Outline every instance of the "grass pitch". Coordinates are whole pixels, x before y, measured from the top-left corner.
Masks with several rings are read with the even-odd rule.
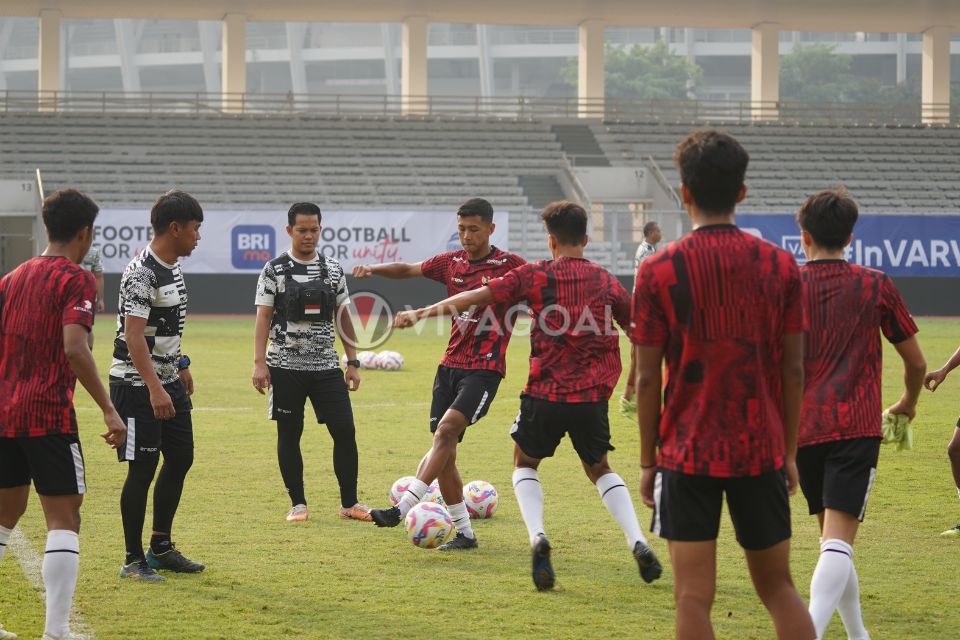
[[[485,479],[499,488],[501,503],[495,518],[475,524],[481,547],[472,552],[448,554],[414,548],[401,532],[337,519],[338,493],[331,462],[331,442],[325,428],[308,424],[303,440],[310,521],[291,525],[283,520],[289,505],[276,463],[274,426],[265,418],[266,402],[251,386],[253,318],[193,318],[189,319],[183,346],[194,362],[196,462],[188,479],[173,535],[180,549],[209,567],[199,576],[170,575],[163,585],[129,583],[116,577],[124,554],[118,503],[125,468],[99,439],[99,414],[83,391],[77,394],[89,489],[83,509],[81,569],[75,608],[98,639],[330,638],[428,636],[455,638],[670,638],[673,632],[672,578],[665,541],[652,541],[665,567],[664,578],[650,586],[642,583],[621,532],[584,476],[568,442],[540,468],[546,500],[546,527],[552,543],[559,587],[553,593],[536,593],[529,577],[529,542],[510,486],[512,442],[506,433],[516,414],[529,351],[527,338],[515,337],[509,351],[508,374],[487,417],[469,430],[457,458],[464,480]],[[955,577],[960,540],[941,540],[937,534],[960,520],[945,449],[960,407],[959,371],[934,395],[924,392],[914,426],[915,450],[901,453],[883,448],[878,477],[855,550],[867,627],[876,638],[944,638],[956,634]],[[384,347],[402,352],[407,362],[401,372],[363,372],[361,389],[353,394],[360,453],[360,496],[370,506],[384,506],[391,482],[412,472],[429,445],[428,414],[433,376],[446,342],[446,323],[432,323],[420,334],[397,332]],[[720,638],[771,638],[774,632],[752,588],[743,557],[725,520],[720,537],[718,593],[712,621]],[[0,622],[26,639],[41,636],[44,606],[10,551],[0,566]],[[643,526],[648,527],[651,513],[637,501],[638,427],[612,410],[612,465],[630,484]],[[818,556],[817,528],[799,495],[794,498],[793,574],[804,597]],[[919,336],[931,369],[942,364],[960,341],[956,320],[923,319]],[[42,555],[46,533],[36,495],[20,525],[31,547]],[[898,357],[887,344],[884,387],[885,403],[894,402],[902,387]],[[97,324],[95,353],[102,375],[107,375],[113,324],[106,316]],[[846,638],[836,615],[826,637]]]

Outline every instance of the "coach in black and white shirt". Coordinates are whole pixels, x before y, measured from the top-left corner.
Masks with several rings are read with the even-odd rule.
[[[151,220],[154,236],[150,244],[130,262],[121,277],[117,328],[110,377],[111,400],[127,425],[126,444],[117,448],[120,461],[128,463],[128,473],[121,496],[121,511],[127,555],[120,576],[144,581],[163,581],[155,568],[184,573],[198,573],[205,565],[185,558],[174,546],[170,536],[186,475],[193,462],[194,446],[191,416],[193,385],[189,359],[181,353],[181,340],[186,320],[187,294],[179,259],[190,255],[199,243],[203,211],[195,198],[181,191],[171,191],[159,197],[151,209]],[[142,551],[142,534],[148,493],[162,453],[163,463],[155,484],[153,530],[147,554]]]
[[[303,462],[300,446],[304,425],[304,405],[309,397],[319,424],[325,423],[334,442],[333,463],[340,489],[341,507],[338,514],[343,518],[370,521],[369,510],[357,500],[358,456],[352,407],[348,392],[359,388],[359,363],[356,359],[356,335],[349,312],[349,296],[342,267],[337,260],[322,256],[318,251],[322,215],[320,209],[313,203],[296,203],[289,208],[287,232],[291,239],[291,249],[266,264],[259,278],[256,296],[255,360],[252,382],[259,393],[269,390],[269,419],[276,421],[278,434],[278,458],[281,474],[292,504],[286,520],[293,522],[307,520],[308,513],[303,482]],[[339,331],[349,361],[343,373],[334,347],[335,329]],[[308,301],[302,292],[309,288],[312,297]]]

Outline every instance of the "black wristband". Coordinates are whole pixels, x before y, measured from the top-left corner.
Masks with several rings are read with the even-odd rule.
[[[641,464],[640,467],[642,470],[653,469],[651,468],[656,468],[656,463],[655,463],[647,465]]]

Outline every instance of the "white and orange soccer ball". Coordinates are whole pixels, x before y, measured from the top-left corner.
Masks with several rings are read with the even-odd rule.
[[[373,351],[362,351],[357,354],[357,359],[359,360],[361,369],[374,369],[378,367],[377,360],[377,353]]]
[[[450,534],[453,528],[453,522],[446,508],[441,504],[426,502],[421,502],[410,510],[405,519],[405,529],[408,539],[416,546],[429,549],[435,548],[443,543]]]
[[[410,484],[416,479],[412,476],[404,476],[394,482],[390,489],[389,498],[393,505],[397,505],[409,488]]]
[[[471,518],[478,519],[485,519],[493,516],[498,506],[498,494],[493,485],[485,481],[479,480],[471,482],[464,486],[464,502]]]
[[[404,365],[404,358],[400,353],[393,351],[383,351],[378,354],[376,359],[377,367],[384,370],[389,371],[399,370]]]
[[[421,502],[428,502],[440,504],[445,506],[445,503],[437,481],[435,479],[428,488]]]

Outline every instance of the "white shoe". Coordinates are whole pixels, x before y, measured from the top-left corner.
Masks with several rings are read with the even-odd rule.
[[[15,633],[8,631],[4,630],[2,625],[0,625],[0,640],[14,640],[18,637]]]
[[[79,634],[69,633],[69,631],[66,635],[58,637],[52,636],[46,633],[42,636],[41,640],[88,640],[88,636]]]
[[[285,518],[289,522],[293,522],[306,521],[308,518],[308,509],[306,505],[302,504],[299,504],[292,507]]]

